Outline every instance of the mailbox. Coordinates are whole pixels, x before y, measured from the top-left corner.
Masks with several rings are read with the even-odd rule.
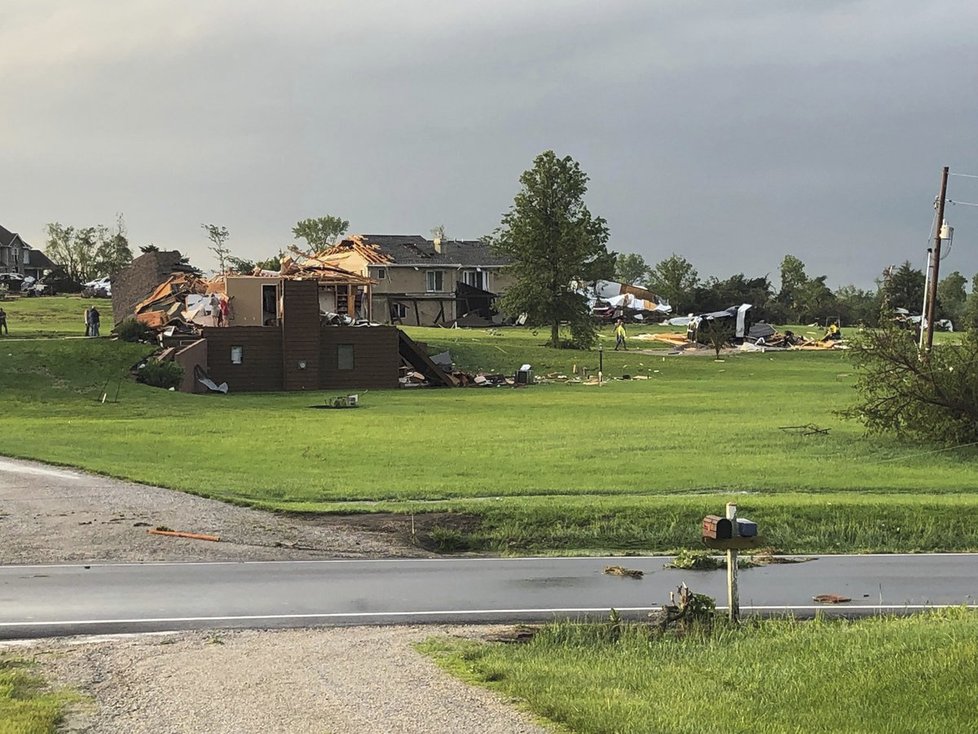
[[[702,537],[707,538],[721,540],[730,540],[733,536],[733,526],[731,520],[714,515],[710,515],[703,518],[702,531]]]
[[[736,520],[737,526],[737,535],[741,537],[753,537],[757,536],[757,524],[750,520],[743,518],[739,518]]]

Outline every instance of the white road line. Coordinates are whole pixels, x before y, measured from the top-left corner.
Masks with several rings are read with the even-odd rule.
[[[180,562],[168,561],[146,562],[83,562],[51,564],[0,565],[0,569],[61,568],[84,568],[171,566],[179,567],[196,566],[224,566],[302,564],[324,565],[329,564],[380,564],[415,563],[436,564],[459,563],[465,564],[488,563],[514,564],[547,561],[610,561],[634,563],[671,560],[673,555],[656,556],[575,556],[569,557],[549,556],[459,558],[391,558],[375,559],[367,558],[274,560],[260,561],[188,561]],[[929,552],[925,553],[822,554],[783,554],[783,557],[817,560],[879,558],[972,558],[978,560],[978,553],[956,552],[947,553]]]
[[[286,620],[346,619],[371,619],[391,617],[401,618],[435,616],[518,615],[540,615],[597,613],[608,614],[609,607],[591,608],[566,608],[467,610],[396,611],[384,612],[345,612],[321,613],[183,617],[165,618],[139,618],[0,622],[0,628],[15,628],[88,625],[184,623],[197,622],[277,621]],[[847,610],[896,611],[927,610],[954,608],[977,609],[978,604],[913,604],[861,605],[839,604],[835,605],[773,605],[741,606],[741,611],[843,611]],[[657,606],[647,607],[614,607],[619,612],[649,612],[661,609]],[[725,606],[718,606],[717,610],[726,610]]]

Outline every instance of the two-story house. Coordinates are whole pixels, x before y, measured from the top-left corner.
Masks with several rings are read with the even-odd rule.
[[[40,280],[46,272],[53,269],[55,265],[43,252],[34,249],[21,238],[19,234],[12,232],[0,225],[0,273],[16,273]]]
[[[509,260],[492,253],[488,245],[480,240],[429,240],[417,235],[364,235],[351,235],[317,256],[318,260],[327,262],[376,281],[372,291],[372,312],[374,320],[411,325],[450,325],[457,322],[485,323],[491,317],[494,299],[510,285],[511,277],[504,270]]]

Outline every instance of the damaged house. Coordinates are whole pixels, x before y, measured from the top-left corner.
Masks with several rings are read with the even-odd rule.
[[[203,392],[225,383],[233,391],[267,391],[397,387],[401,362],[398,330],[357,319],[357,302],[369,304],[369,280],[331,266],[324,269],[289,266],[290,273],[250,275],[222,275],[207,281],[186,271],[171,272],[155,283],[126,313],[160,334],[164,349],[160,359],[172,359],[183,367],[184,376],[181,391]],[[124,271],[113,281],[133,285],[159,263],[134,261],[134,272]],[[113,309],[122,312],[132,297],[129,286],[113,291]]]
[[[510,261],[492,253],[487,243],[477,240],[430,240],[414,235],[353,235],[316,255],[320,263],[334,265],[374,281],[371,310],[374,319],[385,323],[410,325],[487,326],[500,321],[495,309],[496,298],[511,284],[511,277],[503,270]]]

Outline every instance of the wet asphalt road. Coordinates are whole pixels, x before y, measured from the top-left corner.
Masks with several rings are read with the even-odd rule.
[[[670,592],[684,581],[696,592],[714,596],[722,607],[726,601],[726,571],[683,571],[663,568],[666,557],[589,558],[354,560],[238,563],[181,563],[0,566],[0,639],[235,627],[259,628],[439,622],[450,623],[538,621],[572,617],[605,618],[612,607],[629,616],[641,617],[668,600]],[[793,613],[805,617],[819,610],[852,615],[909,611],[931,606],[978,604],[978,554],[822,556],[802,563],[741,570],[740,601],[743,613]],[[611,564],[644,571],[641,580],[602,573]],[[838,594],[851,598],[850,603],[828,606],[813,603],[813,595]]]

